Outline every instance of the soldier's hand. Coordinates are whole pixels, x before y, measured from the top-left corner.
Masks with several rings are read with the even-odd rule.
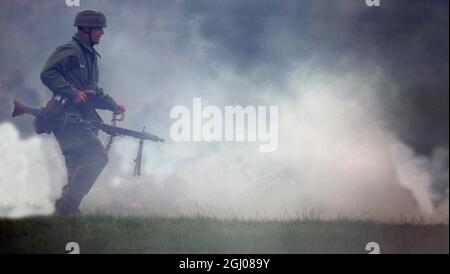
[[[88,96],[86,92],[80,90],[80,92],[79,90],[75,96],[74,101],[75,104],[85,103],[87,99],[87,95]]]
[[[124,113],[126,110],[123,104],[117,104],[116,110],[114,112],[118,114]]]

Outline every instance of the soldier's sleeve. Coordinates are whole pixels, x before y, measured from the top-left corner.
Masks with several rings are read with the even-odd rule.
[[[106,110],[115,111],[117,108],[117,104],[114,99],[110,96],[104,93],[102,89],[101,88],[97,88],[97,95],[96,99],[95,108]]]
[[[56,49],[52,54],[47,60],[41,72],[40,76],[42,83],[48,87],[53,93],[58,94],[70,98],[74,97],[77,92],[77,90],[66,80],[64,76],[72,67],[77,65],[76,62],[77,59],[76,54],[76,50],[73,48],[68,46],[64,46]]]

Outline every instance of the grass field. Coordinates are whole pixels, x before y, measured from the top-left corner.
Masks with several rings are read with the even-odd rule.
[[[317,220],[278,221],[258,221],[234,219],[224,220],[202,217],[181,217],[175,218],[153,217],[117,217],[106,215],[89,215],[81,217],[38,217],[13,220],[7,219],[0,219],[0,253],[67,253],[65,249],[67,242],[78,242],[81,253],[271,253],[367,253],[365,247],[368,242],[378,242],[381,253],[449,253],[449,224],[439,224],[429,225],[421,223],[406,223],[400,224],[350,220],[323,221]]]

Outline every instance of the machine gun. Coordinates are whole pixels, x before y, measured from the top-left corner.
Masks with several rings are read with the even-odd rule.
[[[80,126],[96,130],[100,130],[111,136],[129,136],[140,140],[139,144],[138,153],[135,162],[134,177],[140,176],[141,172],[140,172],[143,144],[144,140],[148,140],[156,142],[164,142],[164,140],[157,136],[147,132],[145,132],[145,127],[141,132],[106,124],[101,122],[83,119],[80,115],[66,112],[54,117],[48,115],[44,109],[39,109],[26,106],[18,101],[14,101],[14,109],[12,115],[12,117],[20,116],[24,114],[27,114],[35,117],[35,127],[38,120],[41,121],[40,123],[50,124],[54,127],[64,128],[70,126]],[[39,133],[48,132],[47,130],[35,130]]]

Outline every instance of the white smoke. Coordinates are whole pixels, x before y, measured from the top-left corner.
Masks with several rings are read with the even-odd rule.
[[[61,164],[58,164],[61,160],[55,147],[48,138],[35,137],[25,140],[20,140],[17,130],[14,126],[8,123],[2,123],[0,129],[0,217],[22,217],[32,215],[45,215],[53,212],[53,203],[58,187],[61,183],[60,179],[62,174]],[[49,170],[49,162],[56,168]]]
[[[448,183],[448,148],[437,147],[431,158],[419,157],[399,139],[381,110],[383,105],[376,100],[383,82],[389,87],[394,85],[367,60],[363,63],[355,59],[367,57],[348,48],[343,54],[340,41],[350,39],[353,33],[365,28],[366,24],[359,24],[357,8],[367,10],[367,6],[317,0],[305,18],[312,22],[305,35],[297,30],[303,21],[284,21],[280,12],[273,21],[255,17],[255,22],[267,23],[257,36],[247,31],[246,18],[233,18],[227,9],[215,16],[214,10],[191,12],[165,1],[136,5],[113,4],[108,1],[93,1],[92,7],[106,11],[109,17],[108,27],[99,49],[103,57],[100,61],[100,86],[128,107],[127,119],[120,125],[139,130],[146,124],[148,130],[167,139],[171,121],[169,117],[170,108],[179,104],[190,105],[193,97],[201,97],[205,104],[226,105],[279,105],[279,148],[274,154],[259,153],[256,144],[216,143],[145,143],[143,178],[130,179],[138,142],[131,139],[120,140],[114,145],[109,166],[82,204],[83,211],[136,212],[176,215],[183,213],[205,213],[214,215],[281,218],[301,216],[312,213],[325,219],[344,215],[351,217],[389,220],[404,217],[448,218],[448,191],[445,200],[434,209],[434,195],[430,188],[431,181],[440,180]],[[8,156],[0,158],[0,205],[4,216],[20,216],[51,213],[51,203],[58,197],[64,180],[63,160],[53,139],[38,137],[21,141],[9,125],[1,124],[0,129],[0,154]],[[19,56],[27,68],[30,62],[29,86],[39,87],[42,94],[49,94],[36,76],[51,49],[69,39],[72,29],[56,34],[44,24],[38,24],[50,11],[58,24],[70,24],[69,15],[74,15],[75,9],[58,10],[59,1],[34,6],[26,17],[38,28],[33,30],[48,43],[36,45],[34,36],[22,35],[30,24],[14,25],[6,52],[16,53],[10,59],[14,65]],[[261,55],[253,55],[253,48],[245,54],[241,51],[258,46],[264,48]],[[232,10],[238,10],[240,1],[229,4]],[[366,50],[383,51],[375,43]],[[26,1],[19,1],[21,9],[32,5]],[[349,72],[335,71],[340,67],[352,68]],[[214,21],[218,19],[228,19],[216,26]],[[297,60],[300,51],[305,59]],[[368,44],[369,40],[360,42],[359,46]],[[387,60],[371,60],[376,64]],[[327,60],[313,60],[319,56]],[[364,72],[369,66],[372,73]],[[323,35],[332,38],[322,40]],[[238,47],[241,42],[248,46]]]
[[[256,144],[228,143],[175,143],[168,140],[166,144],[146,143],[142,179],[132,179],[126,175],[131,173],[137,144],[133,139],[123,139],[115,144],[114,154],[121,159],[116,172],[123,175],[96,185],[83,203],[83,211],[125,212],[156,213],[171,215],[195,213],[204,213],[215,216],[241,216],[253,218],[265,217],[270,218],[301,217],[312,212],[318,217],[333,218],[343,215],[350,217],[389,220],[407,217],[429,217],[441,219],[448,215],[448,207],[442,206],[434,210],[432,202],[434,197],[430,187],[433,179],[439,177],[448,180],[448,149],[438,148],[430,159],[417,156],[387,128],[376,99],[376,83],[363,75],[351,79],[316,69],[309,71],[306,66],[302,66],[291,74],[287,90],[290,97],[262,95],[268,103],[278,105],[280,110],[279,125],[279,149],[272,153],[259,153]],[[16,130],[11,124],[0,124],[0,154],[7,156],[0,159],[0,188],[2,216],[17,217],[39,214],[50,214],[53,210],[53,201],[58,197],[64,178],[63,160],[53,138],[34,137],[27,140],[20,140]],[[252,88],[250,83],[246,83],[246,88]]]
[[[259,153],[255,144],[221,143],[185,143],[147,144],[145,150],[144,173],[149,176],[134,181],[126,177],[116,179],[116,188],[96,189],[87,200],[88,207],[109,210],[112,203],[120,203],[126,208],[141,208],[143,213],[154,212],[171,215],[203,212],[216,216],[232,216],[280,218],[287,217],[301,217],[312,212],[322,218],[335,218],[342,215],[354,218],[366,218],[384,220],[425,217],[430,218],[443,218],[442,212],[434,213],[432,201],[431,182],[436,175],[434,170],[449,170],[442,167],[446,160],[445,151],[440,150],[433,159],[418,157],[389,130],[376,97],[377,82],[367,75],[339,76],[317,68],[310,70],[313,66],[300,66],[290,77],[287,94],[296,94],[292,97],[275,96],[261,94],[271,104],[278,105],[280,110],[279,125],[279,149],[272,153]],[[116,148],[122,158],[121,170],[130,173],[136,148],[130,140],[118,142]],[[94,200],[101,196],[102,206]],[[256,88],[246,82],[245,88]],[[237,81],[241,83],[246,81],[236,76]],[[128,200],[122,197],[135,197]]]

